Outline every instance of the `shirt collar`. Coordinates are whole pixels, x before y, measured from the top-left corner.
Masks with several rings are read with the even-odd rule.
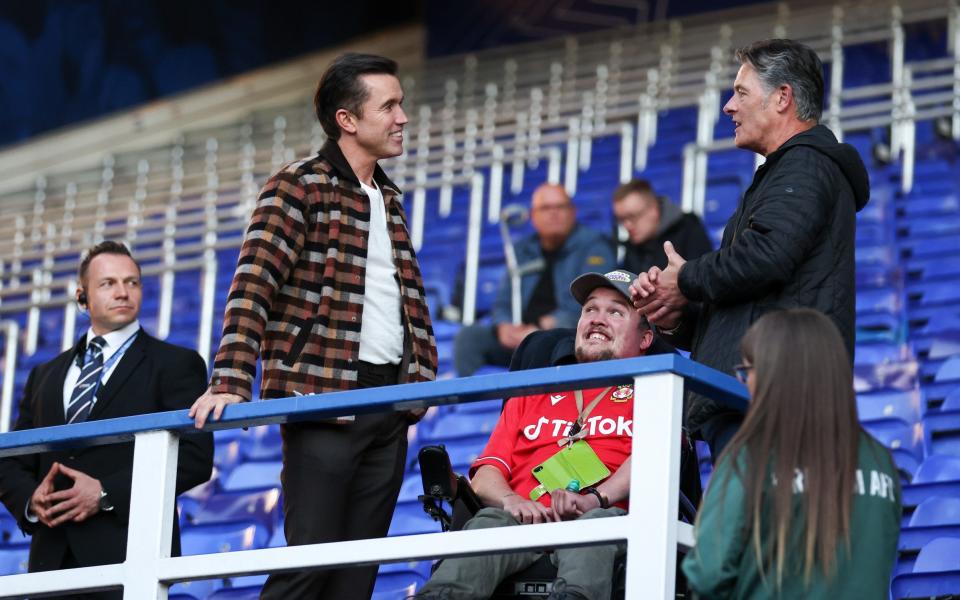
[[[133,322],[122,328],[107,333],[101,336],[105,341],[103,351],[105,358],[111,355],[117,350],[133,335],[140,330],[140,322],[136,318]],[[90,327],[87,332],[85,339],[88,341],[97,336]]]

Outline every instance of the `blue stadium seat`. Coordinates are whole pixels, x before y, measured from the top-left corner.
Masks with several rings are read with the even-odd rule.
[[[408,473],[404,478],[398,497],[398,502],[410,502],[417,501],[418,496],[423,494],[423,483],[420,473]]]
[[[932,411],[923,417],[924,441],[927,455],[938,454],[960,456],[960,411],[942,409],[938,411]]]
[[[281,494],[279,488],[268,488],[263,490],[249,491],[221,492],[211,495],[190,517],[189,522],[193,524],[209,524],[224,523],[253,520],[261,524],[271,532],[277,527],[280,519],[280,500]]]
[[[960,411],[960,383],[953,390],[946,395],[940,408],[942,411]]]
[[[197,599],[202,600],[226,585],[225,579],[220,578],[215,579],[208,579],[176,583],[170,587],[169,591],[171,595],[175,594]]]
[[[484,413],[496,410],[498,412],[502,410],[503,401],[499,399],[491,399],[482,401],[461,403],[450,405],[451,411],[461,413],[471,413],[475,412]]]
[[[908,358],[908,352],[906,347],[902,344],[890,343],[870,343],[868,344],[857,344],[855,350],[855,365],[875,365],[899,362]]]
[[[960,356],[955,356],[946,360],[938,369],[934,378],[936,382],[953,381],[960,380]]]
[[[26,573],[28,568],[29,548],[29,544],[18,544],[14,545],[4,545],[0,546],[0,576]]]
[[[426,581],[423,575],[415,571],[402,571],[382,573],[378,575],[371,600],[402,600],[415,593]]]
[[[479,412],[447,412],[430,421],[429,427],[424,430],[418,430],[418,436],[423,443],[442,443],[446,441],[481,434],[489,436],[498,421],[500,414],[499,406],[495,411]]]
[[[179,513],[179,518],[181,526],[186,523],[191,521],[204,504],[216,490],[217,486],[217,474],[215,469],[214,475],[212,479],[191,489],[177,497],[177,505]]]
[[[436,533],[441,531],[440,524],[426,514],[421,503],[417,501],[398,503],[394,512],[390,526],[388,536],[409,535],[423,533]]]
[[[282,441],[279,426],[275,425],[252,427],[240,438],[240,450],[245,459],[251,461],[279,461],[282,457]]]
[[[862,423],[863,428],[882,444],[889,449],[902,475],[906,481],[910,481],[916,472],[923,458],[923,448],[922,427],[918,424],[910,424],[894,419],[889,420],[867,421]]]
[[[237,439],[229,440],[223,440],[215,437],[214,450],[214,465],[221,476],[228,474],[241,460],[240,443]]]
[[[192,524],[185,526],[181,533],[182,555],[189,555],[206,554],[256,549],[265,547],[269,538],[270,532],[260,523],[253,520],[227,523]]]
[[[254,461],[241,463],[235,467],[223,483],[223,491],[231,491],[252,490],[280,486],[280,475],[282,464],[280,460],[271,460],[267,461]]]
[[[0,544],[21,543],[24,539],[16,520],[4,509],[0,509]]]
[[[908,573],[913,571],[913,566],[920,550],[927,544],[936,538],[945,537],[960,537],[960,498],[948,497],[931,497],[920,503],[916,508],[907,525],[902,528],[898,544],[898,559],[895,574]]]
[[[919,390],[901,391],[893,390],[863,394],[858,394],[856,399],[859,418],[863,421],[871,421],[891,419],[897,419],[909,425],[918,421],[921,413],[920,396]]]
[[[895,577],[892,583],[891,590],[894,598],[928,598],[953,596],[960,587],[960,538],[943,537],[932,540],[921,549],[915,563],[913,572]]]
[[[248,586],[240,588],[223,588],[208,596],[206,600],[259,600],[261,590],[261,586]]]
[[[897,207],[897,212],[899,216],[909,218],[916,217],[950,215],[954,215],[960,213],[960,198],[955,194],[947,194],[945,195],[935,195],[926,197],[914,195],[906,198]]]

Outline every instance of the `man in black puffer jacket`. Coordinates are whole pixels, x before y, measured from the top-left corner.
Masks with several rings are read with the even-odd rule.
[[[633,283],[634,302],[675,346],[691,349],[692,359],[730,374],[740,358],[739,343],[747,328],[767,311],[803,306],[820,310],[834,321],[843,336],[852,362],[855,330],[855,215],[869,200],[869,177],[855,148],[838,142],[830,130],[819,123],[823,102],[822,62],[811,48],[789,40],[758,41],[736,52],[741,65],[734,86],[734,94],[723,110],[735,121],[735,145],[767,157],[726,226],[720,250],[686,262],[669,244],[664,244],[669,266],[662,270],[654,266]],[[708,442],[715,459],[735,432],[743,417],[703,397],[693,395],[688,401],[687,426]]]

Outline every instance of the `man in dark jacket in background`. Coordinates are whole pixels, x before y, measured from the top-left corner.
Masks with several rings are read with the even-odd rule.
[[[720,250],[687,261],[668,243],[664,246],[669,261],[666,269],[652,268],[633,283],[635,304],[678,347],[689,348],[693,359],[730,374],[739,358],[739,342],[748,326],[765,313],[773,310],[803,306],[820,310],[834,321],[843,336],[852,361],[855,331],[855,214],[869,201],[869,176],[855,148],[838,142],[831,131],[818,123],[823,108],[823,65],[813,49],[790,40],[765,40],[738,50],[736,55],[741,65],[734,84],[734,94],[722,110],[735,121],[735,145],[767,157],[725,229]],[[687,411],[687,426],[707,441],[715,458],[741,423],[742,417],[701,396],[692,396]]]
[[[628,238],[624,246],[625,252],[621,268],[636,273],[646,272],[653,266],[666,268],[667,258],[663,248],[664,242],[670,241],[677,252],[688,259],[695,258],[713,250],[713,245],[700,219],[695,214],[683,212],[680,207],[665,198],[657,196],[649,182],[642,179],[634,179],[616,188],[613,193],[613,211],[617,224],[626,230]]]

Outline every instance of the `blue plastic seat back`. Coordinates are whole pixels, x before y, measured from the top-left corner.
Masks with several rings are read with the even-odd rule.
[[[426,581],[423,575],[413,570],[405,570],[393,572],[383,572],[378,575],[371,600],[398,600],[413,595]]]
[[[919,390],[903,391],[891,390],[857,395],[857,403],[858,415],[861,420],[898,419],[908,424],[917,422],[920,417],[920,395]]]
[[[436,533],[441,531],[441,525],[424,512],[422,503],[416,501],[410,502],[399,502],[394,512],[387,536],[409,535],[423,533]]]
[[[279,487],[282,464],[280,460],[271,460],[267,461],[252,461],[238,464],[231,472],[223,483],[223,491],[234,491],[260,489],[268,487]]]
[[[270,533],[261,523],[251,520],[228,523],[214,523],[186,525],[181,533],[182,555],[188,555],[207,554],[256,549],[266,547]]]
[[[259,600],[262,586],[246,586],[248,587],[230,588],[223,588],[208,596],[206,600]]]
[[[914,476],[913,484],[953,481],[960,482],[960,457],[941,455],[933,455],[928,457],[922,462]]]
[[[914,573],[949,571],[960,570],[960,538],[943,537],[932,540],[921,549],[914,566]]]
[[[250,520],[254,520],[273,531],[278,524],[281,512],[280,502],[281,494],[279,487],[250,491],[220,492],[212,495],[192,516],[191,523],[198,524],[226,523]]]
[[[960,498],[950,497],[932,497],[926,499],[917,506],[910,520],[910,527],[946,525],[960,525]]]
[[[5,575],[21,574],[27,572],[29,555],[29,544],[17,544],[0,546],[0,576]]]
[[[960,356],[955,356],[948,359],[941,365],[937,371],[934,379],[938,382],[949,381],[955,381],[960,380]]]
[[[420,439],[426,443],[443,443],[448,440],[452,440],[471,436],[482,435],[490,436],[500,416],[499,406],[494,411],[480,412],[450,412],[441,415],[432,421],[430,429],[424,432]]]
[[[176,583],[171,586],[169,590],[172,599],[174,594],[189,598],[195,598],[199,600],[203,600],[216,591],[224,587],[225,583],[223,579],[218,578]]]

